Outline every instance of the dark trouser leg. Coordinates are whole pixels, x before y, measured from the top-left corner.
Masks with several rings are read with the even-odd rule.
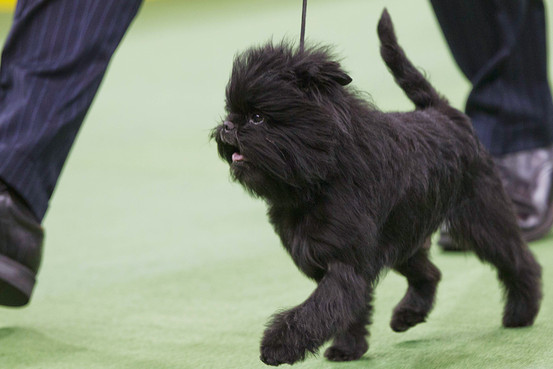
[[[143,0],[20,0],[17,6],[11,31],[4,47],[0,72],[0,179],[4,181],[24,199],[39,220],[43,218],[60,172],[83,120],[92,102],[112,55],[138,10]]]
[[[462,71],[473,84],[473,89],[468,98],[465,111],[472,119],[476,132],[486,148],[495,156],[520,151],[550,146],[553,142],[553,105],[547,75],[546,37],[544,3],[540,0],[430,0],[454,57]]]

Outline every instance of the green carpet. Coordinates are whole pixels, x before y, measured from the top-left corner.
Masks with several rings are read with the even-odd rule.
[[[215,145],[207,140],[208,133],[223,114],[224,89],[235,51],[271,38],[298,37],[300,0],[182,1],[159,0],[147,3],[118,51],[64,171],[45,222],[47,233],[44,260],[33,302],[25,309],[0,309],[0,369],[89,369],[264,368],[259,359],[258,342],[267,318],[277,309],[300,303],[315,286],[296,270],[266,220],[264,203],[249,198],[238,185],[229,182],[227,167],[217,159]],[[500,293],[493,271],[470,255],[443,254],[436,249],[432,257],[443,273],[437,305],[428,322],[400,335],[387,327],[393,307],[405,291],[406,281],[392,273],[383,279],[376,292],[376,308],[368,353],[358,362],[339,364],[326,362],[322,356],[308,358],[296,368],[553,368],[553,244],[551,236],[531,246],[544,267],[545,299],[535,327],[512,330],[502,329]],[[460,108],[469,87],[452,62],[427,0],[324,0],[310,1],[307,32],[309,39],[337,44],[356,86],[372,94],[374,101],[384,109],[411,109],[411,105],[387,73],[379,57],[375,28],[381,10],[386,4],[396,24],[401,43],[417,65],[423,66],[438,89]],[[0,32],[3,37],[9,29],[10,16],[0,14]]]

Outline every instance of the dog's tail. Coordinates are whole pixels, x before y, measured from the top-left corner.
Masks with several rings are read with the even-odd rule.
[[[394,77],[396,82],[404,91],[409,99],[416,105],[417,109],[423,109],[429,107],[434,107],[445,104],[449,105],[446,99],[439,95],[420,71],[411,63],[398,43],[393,24],[388,12],[385,8],[378,24],[378,34],[381,44],[381,56]]]

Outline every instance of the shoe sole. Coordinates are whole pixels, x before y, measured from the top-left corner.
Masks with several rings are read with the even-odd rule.
[[[0,305],[15,307],[19,307],[28,304],[36,281],[35,274],[28,268],[20,264],[5,256],[0,255]]]

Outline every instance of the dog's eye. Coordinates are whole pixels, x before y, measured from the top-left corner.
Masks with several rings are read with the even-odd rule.
[[[257,125],[263,123],[265,119],[264,118],[262,115],[258,114],[252,114],[250,118],[250,123]]]

